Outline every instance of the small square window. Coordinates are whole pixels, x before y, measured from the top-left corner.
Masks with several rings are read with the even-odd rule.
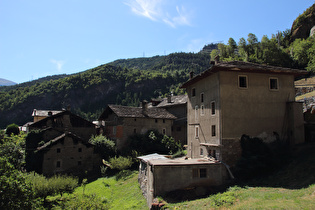
[[[166,135],[166,129],[164,127],[162,131],[163,135]]]
[[[239,76],[239,87],[242,88],[247,88],[248,87],[247,80],[247,76]]]
[[[78,152],[82,152],[82,148],[78,148]]]
[[[193,87],[191,93],[192,97],[195,97],[196,95],[196,89],[194,88]]]
[[[269,86],[270,90],[278,90],[278,79],[276,78],[270,78],[269,82]]]
[[[157,121],[159,120],[155,119],[155,123],[159,122]]]
[[[56,162],[56,167],[59,168],[61,167],[61,162],[59,161]]]
[[[201,168],[200,171],[200,178],[206,178],[207,176],[207,170],[205,168]]]
[[[57,153],[60,153],[61,151],[61,149],[59,148],[57,148]]]
[[[163,123],[165,123],[165,119],[163,119]]]
[[[135,128],[134,131],[135,135],[137,131]]]

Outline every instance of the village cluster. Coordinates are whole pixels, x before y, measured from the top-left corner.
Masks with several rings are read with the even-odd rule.
[[[192,187],[201,188],[220,185],[234,177],[228,167],[234,166],[241,155],[240,137],[245,134],[249,136],[261,138],[265,143],[279,140],[284,141],[292,145],[302,143],[313,137],[315,129],[309,128],[305,130],[306,126],[303,114],[303,103],[295,101],[296,93],[294,83],[296,77],[305,75],[306,71],[294,69],[270,66],[238,61],[226,62],[217,61],[213,62],[212,67],[197,75],[190,74],[190,79],[181,86],[186,89],[187,95],[172,96],[162,99],[153,99],[149,102],[145,101],[138,107],[131,107],[116,105],[108,105],[100,116],[97,122],[92,123],[72,113],[69,109],[60,111],[38,110],[33,111],[34,122],[28,124],[27,131],[42,129],[46,143],[36,149],[42,154],[42,163],[41,170],[44,175],[51,175],[57,173],[78,173],[99,168],[100,159],[88,142],[91,135],[102,134],[115,141],[118,149],[121,149],[128,146],[128,137],[136,133],[144,133],[150,130],[156,130],[161,133],[172,137],[187,147],[187,157],[178,159],[170,159],[161,154],[152,154],[140,157],[139,176],[140,186],[150,206],[154,197],[170,191]]]

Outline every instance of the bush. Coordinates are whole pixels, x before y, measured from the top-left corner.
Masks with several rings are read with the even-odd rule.
[[[131,157],[127,157],[119,156],[117,159],[116,155],[114,158],[110,158],[109,161],[110,167],[113,169],[124,170],[131,167],[132,163],[133,165],[132,159]]]
[[[6,134],[9,136],[13,135],[11,134],[15,135],[18,135],[20,133],[19,126],[13,123],[13,124],[8,125],[6,129]]]
[[[107,159],[107,158],[116,154],[116,147],[115,142],[109,139],[102,135],[94,136],[92,136],[89,141],[91,144],[95,146],[95,151],[102,155],[102,158]]]
[[[29,174],[28,176],[28,180],[32,187],[33,192],[35,193],[35,197],[42,198],[45,200],[47,196],[51,196],[54,195],[59,194],[62,196],[63,193],[72,193],[74,190],[78,185],[78,179],[73,177],[67,176],[56,175],[50,178],[46,178],[45,176],[34,173],[35,174]]]

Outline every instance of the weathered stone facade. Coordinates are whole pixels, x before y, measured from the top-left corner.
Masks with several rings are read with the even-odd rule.
[[[255,137],[265,133],[278,135],[281,140],[289,141],[293,144],[300,143],[304,141],[302,113],[295,101],[295,96],[294,79],[295,75],[306,74],[306,71],[261,65],[246,62],[234,61],[225,63],[218,63],[199,75],[196,76],[187,81],[183,86],[187,90],[188,96],[187,110],[188,114],[188,155],[193,158],[198,158],[207,155],[214,157],[223,162],[235,163],[235,158],[240,157],[241,150],[238,142],[243,134]],[[293,131],[293,135],[288,136]]]

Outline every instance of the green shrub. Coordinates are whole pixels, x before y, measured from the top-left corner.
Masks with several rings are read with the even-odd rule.
[[[35,197],[42,198],[45,200],[47,196],[51,196],[54,195],[59,194],[62,196],[63,193],[72,193],[74,190],[78,185],[78,179],[73,177],[67,176],[56,175],[50,178],[46,178],[45,176],[34,173],[28,175],[28,180],[32,187],[33,192],[35,193]]]
[[[92,136],[89,141],[91,144],[95,146],[95,151],[102,155],[102,158],[107,159],[107,158],[116,154],[116,147],[115,142],[102,135],[94,135],[96,136]]]
[[[13,135],[11,134],[15,135],[18,135],[20,133],[19,126],[13,123],[13,124],[8,125],[6,129],[6,134],[9,136]]]
[[[124,170],[131,167],[131,166],[133,162],[132,163],[132,158],[130,157],[125,157],[121,156],[117,157],[115,156],[114,158],[110,158],[109,161],[110,167],[113,169]]]
[[[107,200],[99,197],[94,194],[90,195],[79,195],[74,196],[72,195],[68,197],[64,200],[59,203],[60,208],[63,209],[75,210],[80,209],[96,209],[105,210],[109,209],[110,206]]]

